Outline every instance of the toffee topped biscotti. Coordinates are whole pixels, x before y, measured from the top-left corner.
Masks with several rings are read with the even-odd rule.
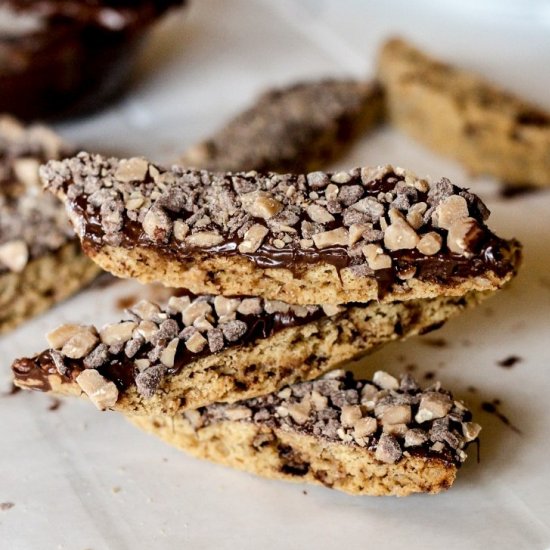
[[[314,170],[326,165],[349,147],[357,137],[380,122],[384,114],[383,91],[377,83],[345,79],[324,79],[316,81],[303,82],[283,88],[273,89],[263,93],[253,105],[238,115],[213,136],[188,150],[180,160],[183,165],[216,172],[241,171],[253,170],[297,173]]]
[[[442,296],[459,296],[471,291],[497,290],[514,276],[519,260],[519,243],[498,238],[484,223],[490,213],[478,197],[444,179],[431,184],[402,169],[387,166],[334,173],[315,172],[301,175],[261,174],[256,172],[219,174],[180,168],[164,169],[139,158],[120,160],[82,153],[76,157],[44,166],[40,172],[46,187],[64,201],[71,220],[87,254],[102,267],[120,277],[133,277],[143,282],[157,281],[171,287],[184,287],[196,293],[232,295],[252,294],[296,304],[338,304],[382,299],[386,301]]]
[[[314,378],[346,361],[363,355],[390,341],[433,330],[467,307],[476,304],[486,296],[479,293],[472,293],[464,297],[448,297],[383,304],[376,302],[343,306],[297,306],[250,297],[233,298],[185,295],[172,297],[165,308],[143,300],[128,310],[126,319],[97,329],[92,326],[69,324],[60,326],[46,336],[50,348],[31,358],[18,359],[13,365],[14,382],[21,388],[72,395],[85,395],[100,409],[110,408],[134,414],[173,414],[217,402],[230,402],[275,391],[284,385]]]
[[[360,379],[342,371],[334,371],[319,380],[289,386],[276,393],[232,404],[218,404],[187,412],[176,418],[154,417],[130,417],[132,423],[193,455],[270,478],[319,484],[353,494],[386,495],[404,496],[416,492],[436,493],[451,486],[456,476],[457,470],[467,457],[465,447],[479,436],[480,426],[472,422],[472,415],[463,403],[455,399],[437,383],[423,390],[408,374],[399,379],[381,370],[374,374],[372,381]]]

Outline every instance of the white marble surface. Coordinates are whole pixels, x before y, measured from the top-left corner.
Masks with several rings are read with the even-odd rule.
[[[386,128],[363,140],[339,166],[393,162],[436,177],[445,175],[482,193],[493,211],[492,224],[503,236],[515,236],[525,243],[525,264],[513,286],[481,307],[451,322],[436,335],[448,343],[441,349],[424,344],[427,337],[389,346],[358,366],[367,374],[380,366],[396,373],[409,364],[418,364],[417,374],[432,372],[469,403],[483,426],[480,464],[472,458],[461,471],[455,486],[445,494],[397,499],[357,498],[324,489],[264,480],[191,459],[134,429],[114,413],[99,414],[87,403],[71,399],[52,412],[50,396],[24,393],[0,398],[0,502],[14,502],[12,509],[0,511],[0,548],[10,550],[75,549],[111,550],[232,548],[312,548],[533,549],[550,548],[550,376],[550,242],[550,191],[506,200],[499,199],[494,181],[469,178],[457,164],[435,155],[395,131]],[[457,9],[457,2],[403,1],[317,0],[196,0],[185,17],[171,20],[154,37],[131,93],[125,100],[92,117],[58,127],[64,135],[90,149],[123,154],[142,154],[167,162],[193,142],[208,134],[268,85],[321,75],[372,74],[376,48],[386,36],[403,33],[429,50],[478,71],[550,108],[550,33],[547,17],[513,17],[509,8],[488,16],[489,5],[482,10]],[[121,282],[109,288],[88,291],[0,340],[0,389],[8,389],[10,359],[43,348],[43,332],[64,321],[106,322],[117,318],[116,299],[145,291],[135,283]],[[481,402],[499,398],[501,411],[522,431],[519,435],[479,407]],[[497,361],[512,355],[522,358],[511,370],[497,366]]]

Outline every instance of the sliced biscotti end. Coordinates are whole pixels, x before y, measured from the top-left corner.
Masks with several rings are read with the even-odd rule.
[[[381,50],[378,65],[378,76],[385,88],[388,116],[394,123],[415,138],[436,150],[460,160],[471,173],[492,175],[509,185],[534,186],[550,186],[550,113],[541,108],[490,83],[481,76],[435,59],[403,40],[394,39],[387,42]]]
[[[113,409],[134,414],[173,415],[216,402],[231,402],[275,391],[285,385],[315,378],[347,361],[366,354],[389,342],[433,330],[464,309],[479,302],[486,296],[474,293],[466,297],[408,301],[389,304],[374,302],[367,304],[351,304],[345,307],[295,306],[253,298],[194,297],[184,296],[173,297],[164,310],[149,302],[140,302],[131,309],[126,319],[99,329],[83,325],[62,325],[47,335],[49,349],[31,358],[18,359],[12,366],[15,384],[26,389],[87,397],[101,409]],[[108,389],[113,398],[112,403],[97,399],[97,389]],[[95,385],[90,389],[88,384],[91,379]]]
[[[67,219],[63,205],[55,197],[42,192],[39,171],[40,164],[50,159],[57,159],[74,153],[74,149],[65,144],[51,129],[40,125],[25,125],[10,116],[0,114],[0,333],[12,329],[87,285],[101,270],[84,255]]]
[[[216,174],[179,168],[164,169],[138,158],[119,160],[83,153],[74,158],[48,164],[40,171],[46,187],[62,198],[86,253],[104,268],[119,276],[162,282],[168,286],[189,288],[196,293],[235,295],[253,294],[297,304],[338,304],[383,299],[388,301],[431,297],[440,295],[457,296],[472,291],[497,290],[514,275],[519,261],[519,244],[496,237],[484,223],[490,213],[478,197],[444,179],[431,183],[405,170],[389,166],[357,169],[335,173],[314,172],[302,175],[260,174],[256,172]]]
[[[350,373],[334,371],[322,379],[286,387],[277,393],[228,405],[218,404],[188,412],[174,419],[162,417],[129,417],[132,423],[193,455],[269,478],[318,484],[352,494],[405,496],[414,493],[437,493],[453,485],[458,469],[466,458],[465,447],[478,437],[481,428],[471,421],[471,415],[463,403],[453,399],[452,395],[436,384],[424,390],[408,375],[399,379],[381,370],[375,373],[372,381],[355,379]]]
[[[382,120],[384,108],[382,88],[376,83],[345,79],[324,79],[297,83],[287,87],[269,90],[261,95],[253,105],[235,117],[213,136],[188,150],[182,158],[181,163],[186,166],[217,172],[233,172],[254,170],[297,173],[314,170],[326,165],[344,151],[362,133]]]

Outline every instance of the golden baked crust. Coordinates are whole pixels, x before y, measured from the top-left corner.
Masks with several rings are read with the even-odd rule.
[[[416,139],[437,151],[458,159],[474,174],[489,174],[511,185],[550,186],[550,114],[535,106],[485,81],[482,77],[434,59],[403,40],[394,39],[387,42],[382,49],[378,64],[378,75],[386,90],[388,115],[391,121]]]
[[[330,264],[315,265],[299,271],[280,268],[260,268],[245,258],[234,256],[217,256],[198,253],[192,255],[189,260],[174,261],[152,248],[135,247],[131,249],[106,245],[99,250],[85,246],[86,253],[103,269],[121,278],[134,278],[143,283],[161,282],[168,287],[180,288],[184,287],[197,294],[218,294],[230,296],[252,294],[274,300],[280,300],[295,304],[343,304],[353,302],[366,302],[379,299],[379,286],[373,278],[356,276],[351,268],[338,269]],[[497,291],[514,277],[515,271],[510,271],[502,277],[489,270],[481,276],[472,277],[451,285],[434,281],[426,282],[412,278],[381,297],[381,301],[389,303],[402,300],[435,298],[441,295],[459,297],[471,292]]]
[[[149,357],[147,347],[130,360],[120,353],[112,356],[115,368],[111,369],[108,363],[90,364],[81,359],[65,362],[68,368],[62,375],[56,367],[49,350],[31,359],[18,359],[13,366],[15,382],[19,387],[70,395],[85,395],[76,378],[86,366],[98,369],[103,386],[117,392],[112,402],[95,404],[101,408],[111,408],[125,413],[155,415],[172,415],[216,402],[232,402],[276,391],[283,386],[304,380],[310,380],[350,360],[373,351],[385,343],[427,332],[439,327],[448,319],[469,306],[475,305],[491,293],[471,293],[464,297],[410,301],[387,304],[374,302],[362,307],[351,306],[335,316],[319,318],[298,326],[292,326],[278,331],[266,338],[260,337],[249,343],[227,347],[219,352],[198,356],[176,370],[164,369],[153,379],[154,385],[145,385],[141,382],[136,360]],[[151,375],[156,373],[160,365],[148,361]],[[118,366],[121,361],[126,365],[122,370]],[[186,352],[182,344],[178,353]]]
[[[188,420],[181,418],[127,416],[128,420],[135,426],[196,457],[255,474],[262,477],[324,486],[354,495],[389,496],[407,496],[414,493],[438,493],[451,487],[456,477],[457,467],[442,460],[412,456],[401,460],[398,464],[385,464],[375,459],[373,453],[364,449],[349,447],[310,436],[285,431],[281,429],[235,422],[218,423],[195,431]],[[307,464],[307,472],[295,466],[296,459],[300,465]]]
[[[12,329],[27,320],[45,311],[53,305],[64,300],[91,282],[101,272],[100,268],[82,253],[78,241],[74,240],[57,250],[30,261],[20,273],[9,272],[0,274],[0,332],[4,332]]]

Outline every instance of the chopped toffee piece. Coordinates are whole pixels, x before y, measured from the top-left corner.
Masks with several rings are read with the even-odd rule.
[[[187,412],[175,419],[162,417],[131,417],[132,422],[196,456],[269,477],[317,483],[354,494],[405,495],[415,492],[438,492],[452,485],[457,470],[467,457],[465,450],[469,443],[478,438],[481,427],[471,421],[472,415],[465,406],[437,383],[424,390],[408,375],[397,378],[385,372],[376,372],[372,381],[355,379],[352,374],[337,370],[318,380],[291,385],[275,393],[230,404],[215,404]],[[428,402],[445,403],[445,407],[429,418],[421,412]],[[219,443],[224,442],[222,452]]]
[[[286,88],[271,90],[261,95],[253,106],[238,115],[212,137],[188,150],[181,160],[184,165],[216,172],[233,172],[253,170],[283,172],[303,172],[325,166],[339,155],[363,132],[379,123],[383,117],[383,96],[381,88],[377,84],[352,80],[326,80],[298,83]]]
[[[165,309],[147,301],[141,301],[129,309],[127,319],[98,329],[93,326],[66,324],[46,335],[50,348],[34,357],[15,360],[13,370],[16,383],[23,388],[66,394],[86,394],[101,408],[110,408],[140,414],[173,414],[215,402],[230,402],[271,392],[287,384],[315,378],[345,361],[361,356],[392,340],[426,332],[441,325],[450,317],[484,298],[477,292],[464,297],[447,297],[390,303],[349,304],[343,307],[299,306],[257,298],[183,295],[171,297]],[[394,377],[377,375],[375,382],[386,389],[396,389],[399,383]],[[109,388],[109,399],[105,402],[103,389],[98,402],[96,386]],[[296,418],[308,411],[296,408],[288,413]],[[97,371],[98,376],[86,375],[83,387],[80,376],[90,370]],[[388,412],[388,418],[404,414],[400,409]],[[436,405],[428,403],[422,410],[435,410]]]
[[[496,290],[513,277],[519,261],[519,243],[498,238],[484,223],[490,213],[478,197],[444,179],[431,184],[402,169],[389,166],[357,169],[336,173],[315,172],[305,175],[260,174],[256,172],[216,174],[176,167],[166,170],[137,158],[122,161],[82,153],[76,157],[42,167],[41,175],[47,187],[63,199],[84,249],[99,265],[121,277],[135,277],[144,282],[159,281],[168,286],[189,288],[192,292],[230,295],[251,293],[296,304],[364,302],[377,298],[404,299],[463,294],[470,290]],[[134,199],[139,198],[140,206],[135,208]]]

